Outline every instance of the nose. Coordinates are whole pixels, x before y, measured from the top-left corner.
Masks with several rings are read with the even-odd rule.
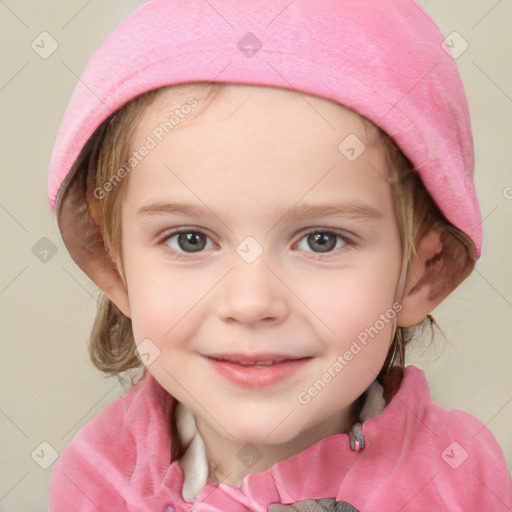
[[[252,263],[247,263],[236,254],[232,269],[225,278],[221,286],[221,296],[217,315],[225,322],[243,324],[247,326],[252,326],[260,324],[269,325],[278,324],[285,320],[289,314],[289,299],[286,286],[276,275],[275,271],[271,271],[267,266],[266,260],[262,256]]]

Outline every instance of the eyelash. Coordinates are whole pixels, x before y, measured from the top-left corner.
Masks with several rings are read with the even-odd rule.
[[[336,244],[337,245],[340,238],[344,244],[341,248],[334,249],[325,253],[310,251],[303,251],[306,252],[310,252],[316,255],[315,259],[328,259],[339,252],[357,245],[352,239],[337,231],[329,228],[321,229],[312,229],[302,234],[299,240],[299,242],[311,235],[320,233],[321,234],[333,235],[337,237]],[[179,252],[169,247],[166,243],[172,238],[181,234],[193,233],[194,234],[202,235],[209,239],[209,237],[204,232],[191,228],[173,231],[162,236],[157,242],[159,245],[163,245],[166,251],[169,251],[175,259],[187,259],[191,256],[205,251],[202,250],[195,253]]]

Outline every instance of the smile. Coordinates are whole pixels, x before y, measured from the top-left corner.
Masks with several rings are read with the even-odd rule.
[[[218,361],[231,363],[236,364],[243,366],[251,366],[266,367],[292,360],[296,359],[279,359],[273,360],[273,359],[253,361],[245,361],[233,360],[222,358],[212,358]]]
[[[287,379],[303,368],[312,357],[277,356],[271,357],[258,355],[256,356],[249,356],[237,354],[205,356],[214,370],[224,378],[239,386],[249,388],[260,388],[274,385]]]

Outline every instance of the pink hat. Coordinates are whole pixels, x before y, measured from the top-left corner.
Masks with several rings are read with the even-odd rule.
[[[52,155],[48,179],[48,193],[52,210],[56,209],[57,196],[86,143],[103,121],[128,101],[149,90],[172,84],[201,81],[256,84],[292,89],[333,100],[358,112],[388,133],[415,167],[428,191],[446,218],[473,241],[479,258],[482,238],[481,217],[473,181],[474,157],[468,104],[456,64],[444,42],[444,36],[416,0],[263,0],[256,2],[220,0],[214,6],[203,0],[151,0],[137,10],[112,33],[94,55],[79,81],[66,111]]]

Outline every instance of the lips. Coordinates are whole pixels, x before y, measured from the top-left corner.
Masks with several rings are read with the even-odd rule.
[[[210,354],[205,356],[214,370],[225,379],[240,387],[255,389],[266,388],[288,380],[308,367],[309,362],[314,357],[306,356],[307,357],[278,354],[259,353],[250,355],[244,354]]]
[[[214,355],[208,355],[209,358],[219,361],[250,367],[254,366],[257,367],[265,367],[272,366],[290,361],[294,361],[305,358],[301,356],[267,354],[246,355],[242,354],[216,354]]]

